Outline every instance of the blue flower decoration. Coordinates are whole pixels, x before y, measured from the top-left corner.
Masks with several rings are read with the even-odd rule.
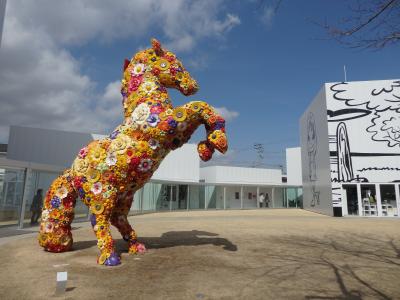
[[[149,125],[153,127],[157,126],[157,125],[160,121],[160,119],[158,115],[156,114],[152,114],[148,117],[147,121]]]
[[[168,123],[170,127],[175,128],[176,128],[177,124],[177,123],[174,119],[170,119],[169,121],[168,119]]]
[[[114,139],[118,136],[119,132],[117,129],[116,131],[115,131],[110,134],[110,138],[113,139]]]
[[[54,208],[58,208],[60,206],[61,202],[60,198],[56,196],[54,196],[51,201],[51,206]]]

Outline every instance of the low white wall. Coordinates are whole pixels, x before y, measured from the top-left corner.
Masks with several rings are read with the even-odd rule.
[[[282,173],[280,169],[272,169],[250,168],[235,167],[223,166],[212,166],[208,167],[200,168],[200,179],[208,183],[236,184],[240,185],[243,184],[258,184],[262,185],[275,184],[282,184]]]

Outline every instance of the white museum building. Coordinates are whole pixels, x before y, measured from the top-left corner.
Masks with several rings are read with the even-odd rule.
[[[329,215],[340,216],[352,215],[359,216],[383,216],[392,217],[399,216],[400,198],[400,80],[381,80],[377,81],[341,82],[324,84],[319,92],[300,119],[300,131],[303,191],[303,205],[306,209]]]
[[[135,200],[131,209],[132,213],[138,213],[156,211],[165,211],[205,209],[254,209],[260,207],[259,197],[262,193],[266,199],[263,203],[262,207],[277,208],[302,207],[300,148],[290,148],[286,150],[287,160],[287,176],[283,174],[281,169],[248,168],[228,166],[220,166],[200,167],[200,159],[197,152],[197,146],[193,144],[187,144],[182,147],[170,153],[164,160],[149,182],[135,194]],[[30,206],[35,192],[39,189],[47,190],[50,184],[64,169],[69,167],[80,149],[94,139],[104,137],[100,135],[16,126],[11,126],[8,143],[0,146],[0,224],[18,224],[21,228],[28,220]],[[76,217],[87,217],[88,208],[78,200],[75,209]]]

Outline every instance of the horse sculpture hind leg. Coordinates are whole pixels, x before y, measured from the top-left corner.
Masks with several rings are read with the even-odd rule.
[[[120,264],[120,259],[119,255],[115,252],[115,244],[113,239],[111,235],[110,225],[110,221],[114,207],[115,208],[117,197],[117,195],[114,191],[107,200],[108,204],[106,207],[103,205],[104,199],[97,199],[96,203],[91,203],[92,210],[94,213],[91,218],[91,223],[94,231],[96,235],[98,241],[97,245],[100,251],[97,262],[102,265],[113,266]]]
[[[135,230],[131,226],[127,218],[129,211],[133,201],[134,193],[131,191],[121,195],[118,200],[118,206],[114,208],[114,210],[111,217],[111,221],[112,225],[116,227],[122,236],[124,240],[129,243],[129,253],[133,254],[146,252],[145,246],[137,241],[137,236]]]
[[[71,226],[74,216],[73,210],[76,202],[77,194],[72,184],[72,178],[70,175],[70,170],[66,170],[63,175],[60,176],[54,180],[45,196],[41,220],[39,236],[39,244],[46,250],[50,252],[61,252],[68,251],[71,247],[73,242],[71,230]]]

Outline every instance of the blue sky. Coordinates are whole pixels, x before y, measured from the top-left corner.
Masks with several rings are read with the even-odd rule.
[[[225,163],[250,166],[257,157],[252,145],[257,142],[264,145],[265,157],[262,163],[266,166],[285,165],[285,148],[299,145],[299,118],[318,91],[323,83],[343,80],[343,64],[347,66],[347,77],[349,81],[399,78],[400,62],[397,58],[400,46],[394,46],[378,51],[348,49],[327,38],[323,30],[312,22],[328,20],[333,23],[347,15],[346,4],[341,1],[283,1],[277,13],[273,14],[274,1],[265,1],[261,6],[259,1],[204,1],[200,4],[189,1],[163,1],[161,6],[155,2],[150,7],[142,1],[130,1],[130,9],[122,1],[112,7],[103,3],[91,9],[104,20],[98,24],[86,9],[94,3],[75,0],[71,6],[58,8],[56,3],[41,1],[50,10],[57,11],[53,17],[34,6],[25,5],[23,9],[17,9],[18,1],[7,3],[3,42],[0,52],[0,66],[6,66],[0,73],[0,101],[4,102],[7,116],[15,114],[14,118],[4,118],[0,126],[16,124],[38,127],[51,127],[68,130],[107,132],[120,122],[121,105],[116,92],[124,58],[130,58],[138,49],[149,46],[150,37],[156,37],[177,54],[200,84],[200,90],[195,96],[187,98],[176,92],[170,92],[175,106],[194,99],[207,101],[213,106],[226,109],[230,118],[227,127],[231,150],[225,158],[218,156],[212,163]],[[27,73],[27,95],[38,85],[44,87],[33,94],[37,96],[37,103],[42,103],[44,98],[53,100],[39,111],[27,106],[26,112],[16,108],[27,104],[21,100],[22,92],[17,84],[14,91],[6,81],[15,82],[16,76],[10,76],[17,69]],[[43,80],[38,83],[35,78],[46,68],[37,63],[30,69],[17,66],[31,54],[30,63],[35,60],[45,62],[60,80],[54,79],[52,71],[43,75]],[[194,143],[203,137],[203,130],[193,137]],[[79,19],[75,19],[80,4],[86,8],[81,11]],[[5,103],[8,99],[12,99],[18,93],[18,99]],[[45,42],[35,46],[39,38]],[[43,55],[48,50],[50,59]],[[18,40],[15,35],[25,34]],[[32,51],[26,48],[33,44]],[[1,135],[6,140],[6,132]]]

